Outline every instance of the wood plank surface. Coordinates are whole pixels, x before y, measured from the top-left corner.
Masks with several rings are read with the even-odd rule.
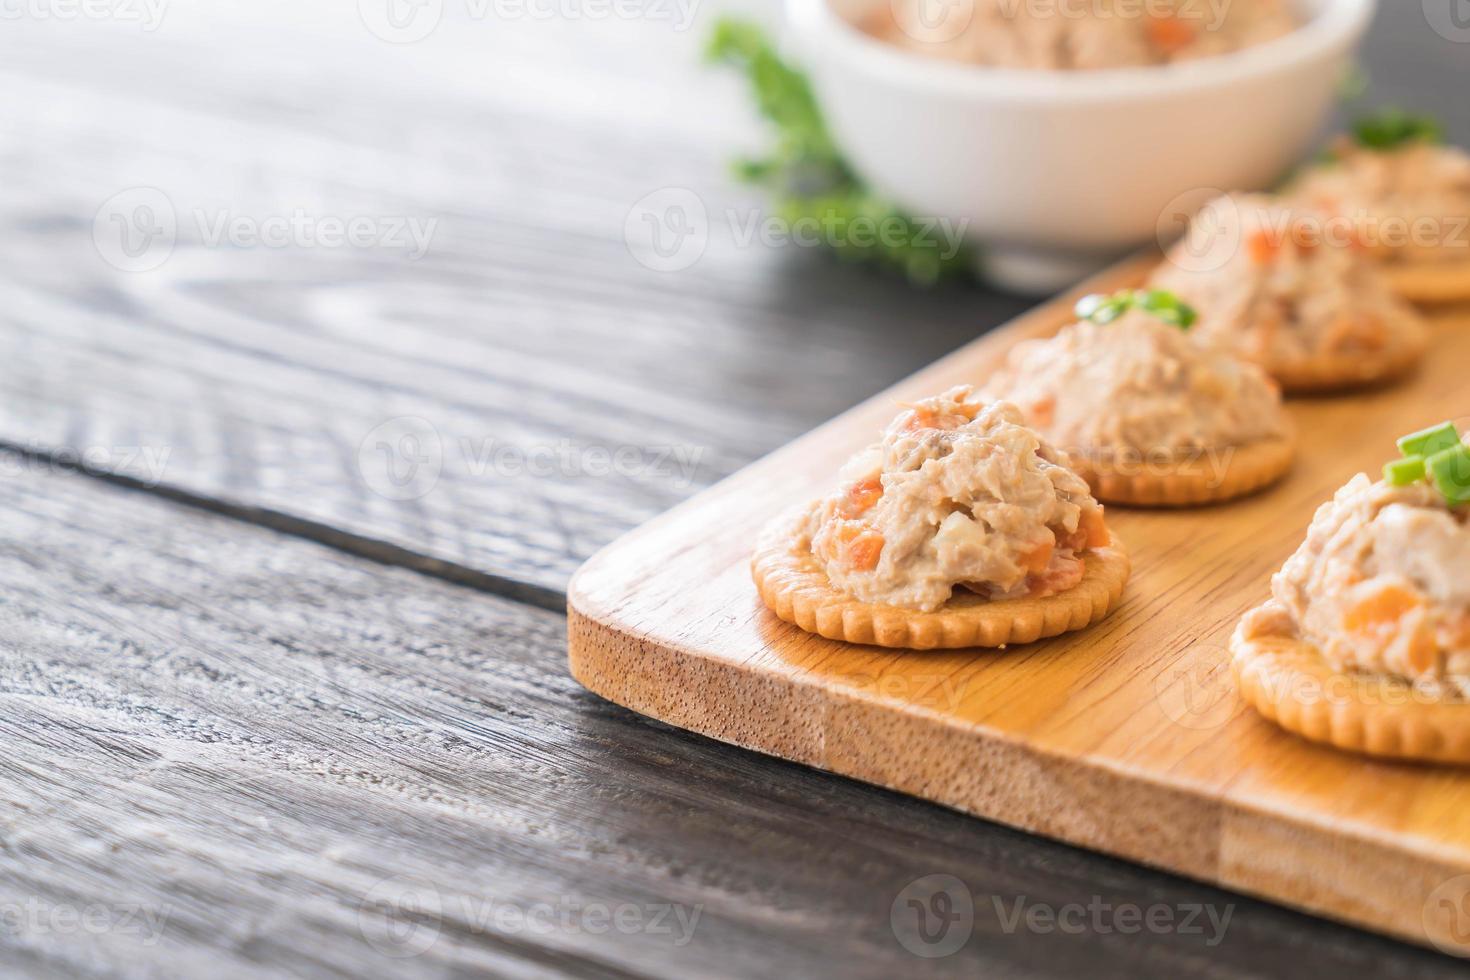
[[[915,294],[895,280],[859,276],[820,255],[739,242],[739,223],[759,216],[759,199],[730,182],[727,159],[762,140],[738,80],[697,63],[713,11],[684,33],[654,21],[458,20],[403,51],[368,34],[353,4],[262,3],[253,7],[177,2],[151,35],[114,24],[8,22],[0,44],[6,172],[0,191],[0,291],[0,442],[87,461],[96,468],[360,539],[381,542],[526,587],[515,594],[558,607],[569,571],[601,544],[1021,309],[1025,301],[960,288]],[[636,201],[664,187],[697,186],[711,225],[709,250],[697,264],[673,273],[643,267],[625,242],[624,221]],[[307,221],[413,222],[432,232],[422,257],[390,240],[373,247],[332,248],[294,237],[282,248],[222,237],[222,220],[252,228],[299,214]],[[94,239],[99,212],[125,221],[172,218],[178,241],[153,245],[158,268],[120,269]],[[904,330],[891,326],[896,303],[912,303]],[[556,74],[570,63],[578,73],[573,92]],[[414,443],[402,443],[394,419],[404,419]]]
[[[1398,387],[1351,396],[1289,402],[1302,442],[1297,467],[1282,485],[1241,502],[1180,512],[1109,508],[1109,525],[1133,558],[1134,573],[1121,608],[1092,629],[1002,651],[893,651],[827,641],[776,619],[761,603],[748,574],[751,543],[765,522],[794,503],[822,496],[847,457],[871,442],[899,405],[961,383],[981,383],[1017,339],[1048,334],[1071,320],[1072,297],[1064,297],[945,359],[624,538],[589,561],[570,586],[572,672],[595,692],[654,717],[733,743],[886,786],[1033,831],[1469,955],[1470,919],[1455,887],[1470,895],[1470,772],[1371,761],[1300,741],[1258,717],[1239,701],[1229,675],[1228,637],[1242,614],[1269,595],[1269,578],[1301,541],[1314,510],[1357,471],[1377,472],[1400,434],[1449,418],[1470,418],[1464,366],[1470,362],[1470,311],[1436,318],[1432,354],[1420,374]],[[1104,291],[1138,283],[1156,258],[1143,257],[1083,288]]]
[[[155,30],[110,19],[13,18],[0,35],[4,179],[0,187],[0,380],[0,440],[226,504],[239,512],[381,556],[383,542],[443,573],[470,570],[481,584],[555,607],[571,569],[603,543],[1018,312],[1027,302],[974,287],[920,293],[794,248],[741,244],[741,229],[763,215],[761,198],[731,184],[728,159],[764,144],[740,80],[699,65],[698,50],[716,16],[731,9],[775,20],[775,2],[691,4],[687,29],[677,30],[660,2],[637,18],[482,18],[451,2],[440,28],[418,44],[389,45],[370,34],[351,2],[173,0]],[[1458,92],[1467,48],[1434,34],[1422,18],[1385,9],[1364,56],[1377,97],[1441,113],[1454,137],[1470,139],[1470,112]],[[401,247],[333,248],[210,241],[222,218],[256,224],[300,212],[312,220],[363,218],[437,223],[422,258]],[[667,187],[692,189],[710,216],[709,248],[692,268],[662,273],[638,264],[623,237],[634,202]],[[103,205],[136,188],[161,190],[177,218],[177,245],[160,267],[135,273],[107,264],[92,237]],[[382,423],[409,417],[438,477],[411,485],[407,499],[388,480],[389,463],[406,472],[414,459],[374,453]],[[609,474],[605,457],[622,450],[632,465]]]
[[[0,972],[8,977],[467,976],[1098,976],[1253,976],[1309,943],[1323,970],[1382,978],[1452,976],[1453,962],[1242,898],[1017,834],[931,805],[674,731],[587,694],[564,672],[562,617],[332,550],[0,454]],[[911,954],[891,924],[892,906],[912,881],[952,874],[973,898],[973,926],[963,947],[940,959]],[[1007,930],[1009,910],[1087,905],[1212,911],[1224,930]]]
[[[28,452],[0,457],[0,671],[0,973],[7,977],[623,975],[678,976],[1290,976],[1306,958],[1332,976],[1456,976],[1457,964],[1386,940],[991,825],[928,804],[674,731],[591,697],[565,676],[562,618],[57,473],[72,462],[343,548],[547,605],[560,605],[567,572],[602,542],[1021,310],[1026,302],[975,287],[922,294],[789,248],[740,247],[734,233],[761,202],[728,181],[727,159],[763,141],[739,82],[698,65],[697,48],[714,17],[730,7],[771,17],[775,3],[698,3],[686,32],[651,18],[453,19],[473,8],[448,2],[445,26],[420,44],[386,45],[364,31],[355,4],[321,0],[171,0],[156,31],[104,17],[7,17],[0,33],[0,258],[0,442]],[[1439,112],[1460,141],[1470,137],[1461,84],[1467,48],[1431,33],[1415,11],[1384,8],[1364,58],[1383,98]],[[221,213],[258,221],[295,213],[438,220],[429,252],[205,242]],[[491,901],[704,906],[692,943],[674,947],[668,934],[510,931],[483,922]],[[695,189],[712,220],[706,257],[681,273],[655,273],[631,259],[622,228],[633,202],[666,186]],[[178,244],[159,269],[130,274],[103,261],[92,232],[104,203],[134,186],[164,190],[180,219]],[[974,936],[953,956],[924,960],[901,947],[889,914],[910,881],[955,874],[974,896]],[[1123,908],[1234,910],[1223,942],[1184,932],[1006,929],[999,910],[1063,910],[1095,902]],[[443,473],[423,498],[394,500],[357,455],[380,422],[406,416],[428,419],[441,439]],[[695,471],[504,473],[480,465],[487,440],[525,452],[545,446],[698,453]],[[447,908],[428,953],[384,956],[362,932],[404,925],[426,879]],[[159,944],[138,930],[137,908],[169,914]],[[104,930],[79,929],[65,917],[97,905]],[[402,874],[410,888],[372,892]]]

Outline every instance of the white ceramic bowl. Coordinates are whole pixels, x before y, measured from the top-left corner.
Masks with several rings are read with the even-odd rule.
[[[1375,0],[1297,0],[1305,24],[1287,36],[1236,53],[1168,66],[1086,71],[1033,71],[964,65],[911,53],[862,33],[853,25],[885,0],[787,0],[790,42],[810,76],[834,137],[855,169],[876,189],[918,216],[965,223],[968,236],[983,245],[983,274],[1004,286],[1034,292],[1052,290],[1075,280],[1121,252],[1153,238],[1183,197],[1196,205],[1212,190],[1257,190],[1270,186],[1299,160],[1317,136],[1375,7]]]

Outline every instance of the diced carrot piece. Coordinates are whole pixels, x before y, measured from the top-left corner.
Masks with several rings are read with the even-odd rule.
[[[1425,673],[1433,668],[1439,652],[1439,648],[1432,631],[1426,624],[1420,622],[1409,642],[1406,658],[1409,666],[1417,673]]]
[[[880,478],[875,477],[855,483],[850,487],[842,509],[845,516],[851,518],[859,517],[873,507],[883,495],[883,487]]]
[[[1046,542],[1020,556],[1019,564],[1031,574],[1038,575],[1046,570],[1050,563],[1054,550],[1053,542]]]
[[[1183,49],[1195,40],[1196,32],[1193,26],[1177,16],[1159,16],[1149,20],[1146,27],[1149,39],[1156,48],[1165,53],[1173,53]]]
[[[1264,265],[1272,262],[1280,250],[1280,245],[1267,230],[1258,230],[1247,239],[1247,248],[1252,261],[1257,265]]]
[[[863,571],[872,570],[878,564],[885,542],[881,534],[871,531],[866,531],[859,536],[849,545],[847,553],[849,563],[853,569]]]
[[[1374,632],[1397,623],[1407,614],[1423,604],[1422,598],[1410,590],[1397,586],[1387,586],[1348,609],[1344,617],[1344,628],[1350,632]]]
[[[916,408],[904,426],[904,430],[912,432],[924,429],[952,430],[972,421],[972,417],[967,417],[962,414],[940,414],[926,408]]]
[[[1050,425],[1054,420],[1056,401],[1053,396],[1047,395],[1033,402],[1029,410],[1030,422],[1034,425],[1044,427]]]
[[[1107,547],[1111,540],[1110,533],[1106,525],[1104,511],[1100,505],[1095,509],[1084,509],[1082,513],[1079,529],[1086,533],[1086,548],[1098,548]]]

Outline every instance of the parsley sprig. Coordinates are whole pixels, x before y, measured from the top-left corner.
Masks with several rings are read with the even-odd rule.
[[[726,18],[718,21],[706,51],[709,61],[743,70],[760,113],[772,124],[777,140],[769,155],[737,162],[737,176],[772,193],[775,215],[791,228],[806,224],[826,230],[822,240],[844,258],[897,269],[914,283],[928,285],[948,275],[970,275],[975,265],[969,248],[940,237],[933,222],[918,222],[870,191],[850,168],[832,140],[807,78],[781,58],[761,27],[745,20]],[[881,235],[854,233],[862,227],[884,229]]]
[[[1432,116],[1411,114],[1397,108],[1386,108],[1374,114],[1358,118],[1353,124],[1352,133],[1357,143],[1366,148],[1381,151],[1391,150],[1411,142],[1424,142],[1439,144],[1445,142],[1445,133],[1442,124]]]

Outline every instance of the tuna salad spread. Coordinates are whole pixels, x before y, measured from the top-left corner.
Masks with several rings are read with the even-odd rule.
[[[832,586],[862,600],[932,612],[948,600],[957,584],[989,599],[1049,596],[1078,586],[1085,572],[1081,552],[1109,544],[1101,505],[1090,495],[1087,484],[1067,467],[1067,458],[1026,427],[1016,405],[978,401],[973,389],[965,385],[907,407],[886,429],[880,442],[854,457],[843,470],[840,489],[816,504],[797,533],[797,547],[808,547],[822,565]]]
[[[1008,400],[1020,406],[1032,426],[1069,452],[1090,456],[1182,451],[1240,446],[1288,434],[1278,387],[1256,366],[1242,362],[1225,351],[1193,342],[1187,331],[1135,309],[1104,325],[1087,319],[1065,328],[1052,339],[1028,341],[1014,346],[1004,367],[984,386],[983,397]]]
[[[1455,258],[1470,260],[1470,153],[1418,138],[1387,149],[1372,148],[1348,137],[1337,142],[1330,158],[1307,171],[1292,189],[1293,196],[1314,209],[1340,219],[1359,246],[1376,258],[1397,261],[1436,261]]]
[[[881,5],[863,29],[880,39],[918,53],[983,66],[1028,69],[1101,69],[1165,64],[1234,52],[1280,37],[1297,27],[1286,0],[1043,0],[977,0],[961,3],[945,3],[934,0],[893,0]]]
[[[1206,205],[1151,279],[1152,286],[1177,293],[1200,311],[1199,324],[1190,332],[1198,341],[1226,346],[1242,357],[1262,364],[1271,372],[1347,356],[1369,365],[1375,357],[1390,359],[1407,350],[1419,351],[1426,341],[1426,328],[1411,308],[1392,293],[1361,250],[1324,239],[1325,216],[1262,194],[1219,197]]]
[[[1303,545],[1272,580],[1272,593],[1279,606],[1265,606],[1245,621],[1246,636],[1272,633],[1287,625],[1317,648],[1335,671],[1386,675],[1461,696],[1470,695],[1470,506],[1453,506],[1428,482],[1397,486],[1359,474],[1317,512]],[[1284,614],[1291,624],[1275,622]]]

